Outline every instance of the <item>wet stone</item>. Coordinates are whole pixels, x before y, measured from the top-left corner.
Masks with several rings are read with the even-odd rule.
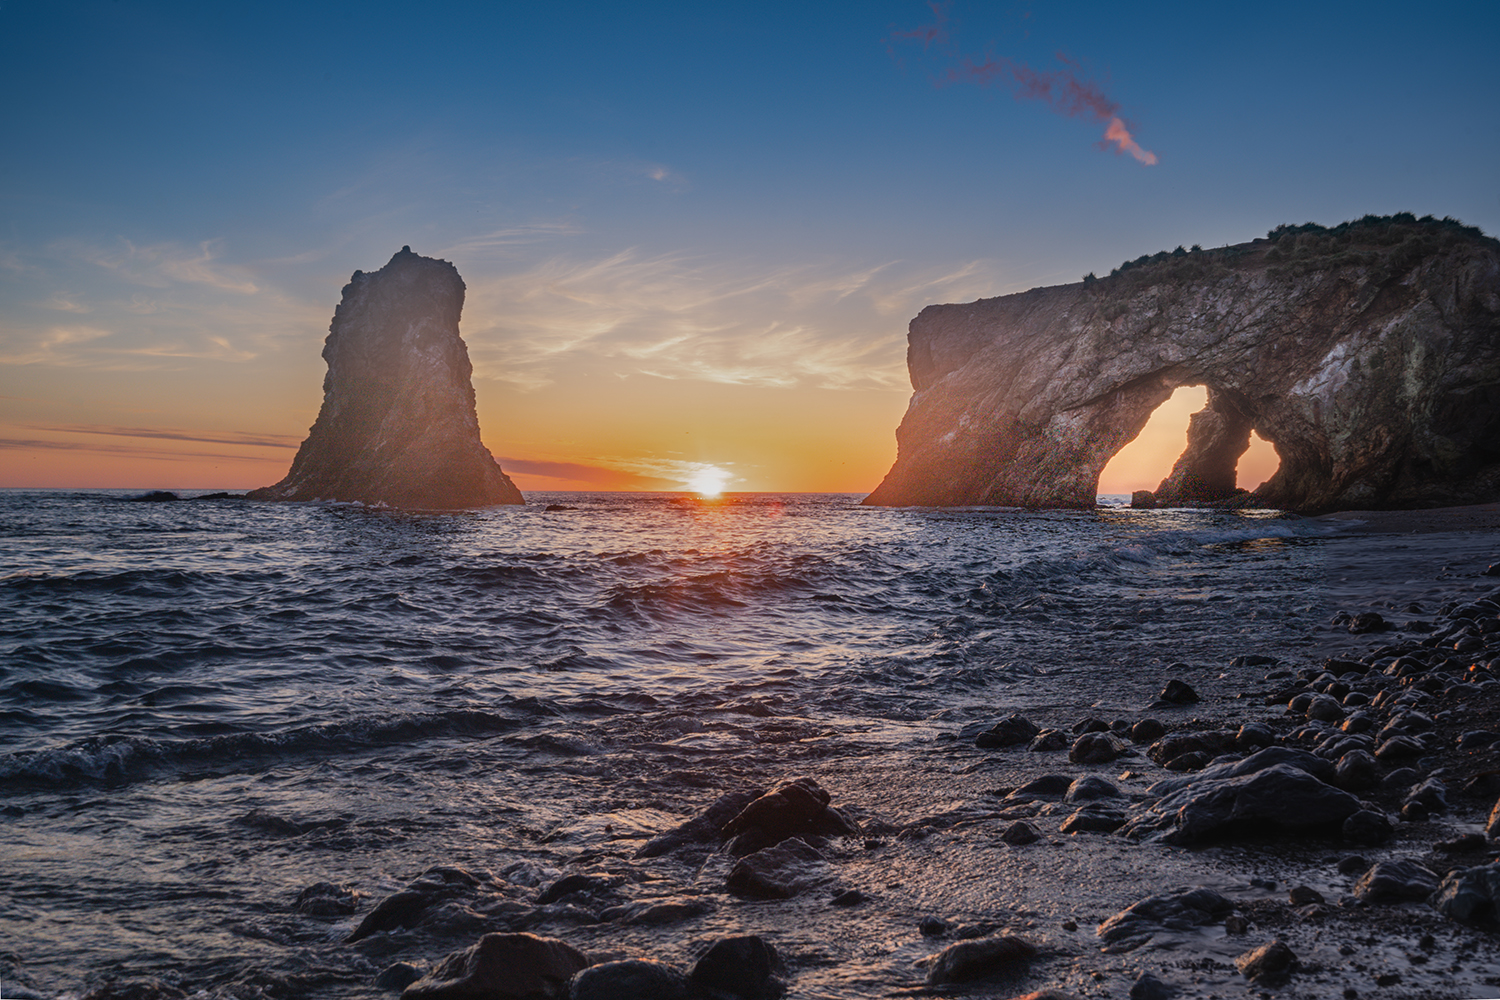
[[[625,880],[623,876],[616,876],[605,873],[592,873],[590,874],[574,874],[563,877],[546,888],[535,899],[536,905],[545,905],[557,902],[571,895],[578,894],[599,895],[607,892],[623,884]]]
[[[921,919],[918,926],[922,937],[939,937],[945,935],[949,928],[949,923],[935,916],[926,916]]]
[[[1233,912],[1233,904],[1221,894],[1204,886],[1175,893],[1156,895],[1141,900],[1112,916],[1098,926],[1096,933],[1105,943],[1105,950],[1111,953],[1129,951],[1142,945],[1164,930],[1187,930],[1219,921]]]
[[[1500,863],[1449,873],[1440,883],[1431,900],[1432,905],[1441,913],[1458,922],[1472,924],[1494,924],[1500,917]]]
[[[769,1000],[781,993],[781,985],[777,977],[785,971],[774,947],[756,934],[719,940],[699,958],[689,977],[691,986],[701,993],[727,1000]]]
[[[1015,821],[1000,834],[1000,839],[1006,843],[1013,845],[1025,845],[1034,843],[1041,838],[1039,831],[1031,824],[1024,821]]]
[[[1069,762],[1084,764],[1108,763],[1119,757],[1124,748],[1120,739],[1106,732],[1094,732],[1080,735],[1069,750]]]
[[[1180,706],[1198,703],[1201,699],[1195,690],[1187,683],[1175,678],[1168,681],[1157,697],[1157,703],[1170,706]]]
[[[319,882],[302,890],[294,904],[295,911],[304,915],[318,917],[339,917],[353,914],[357,908],[357,896],[348,886],[342,886],[327,882]]]
[[[1137,744],[1149,745],[1165,735],[1165,727],[1159,720],[1147,718],[1139,721],[1132,725],[1129,732],[1130,739]]]
[[[1002,720],[986,731],[979,734],[975,739],[975,745],[980,748],[991,749],[1012,747],[1027,744],[1038,735],[1040,729],[1028,719],[1016,713]]]
[[[1072,734],[1077,735],[1094,732],[1109,732],[1111,727],[1107,721],[1094,717],[1087,717],[1074,724],[1071,728]]]
[[[1170,1000],[1179,992],[1177,988],[1165,982],[1149,972],[1143,972],[1130,987],[1129,996],[1130,1000]]]
[[[1116,785],[1104,778],[1094,775],[1084,775],[1073,782],[1068,788],[1063,798],[1064,802],[1087,802],[1102,799],[1117,799],[1123,797],[1123,793]]]
[[[1349,855],[1340,859],[1336,865],[1336,870],[1341,874],[1350,875],[1363,873],[1369,869],[1371,863],[1362,855]]]
[[[1274,940],[1236,958],[1235,963],[1247,980],[1258,986],[1275,986],[1286,982],[1297,968],[1297,957],[1288,946],[1279,940]]]
[[[1028,745],[1028,752],[1052,752],[1067,749],[1069,745],[1068,737],[1063,731],[1055,729],[1048,729],[1039,733]]]
[[[1340,757],[1335,767],[1334,784],[1347,791],[1361,791],[1374,787],[1379,780],[1379,766],[1374,757],[1364,750],[1351,750]]]
[[[1234,775],[1236,769],[1258,767],[1262,762],[1285,759],[1272,748],[1241,761],[1208,771],[1185,787],[1134,811],[1122,832],[1135,838],[1153,834],[1168,843],[1187,844],[1213,837],[1230,837],[1269,832],[1298,832],[1339,825],[1360,809],[1360,802],[1350,794],[1325,783],[1289,761]]]
[[[1084,805],[1066,818],[1060,826],[1060,832],[1069,835],[1083,833],[1112,833],[1123,825],[1126,819],[1125,810],[1100,802]]]
[[[423,976],[422,970],[412,964],[404,962],[397,962],[385,968],[378,974],[373,983],[377,989],[395,992],[400,992]]]
[[[689,992],[687,977],[680,971],[662,963],[643,960],[627,960],[602,963],[578,972],[569,984],[568,1000],[688,1000]]]
[[[1389,818],[1382,812],[1366,809],[1360,809],[1348,817],[1344,822],[1341,829],[1344,839],[1356,844],[1375,846],[1386,843],[1394,835],[1395,829]]]
[[[851,907],[860,905],[868,900],[865,894],[856,889],[849,889],[834,896],[829,903],[836,907]]]
[[[486,934],[471,947],[449,955],[424,977],[411,984],[402,994],[402,1000],[520,1000],[524,998],[565,996],[566,985],[576,973],[589,966],[589,958],[562,941],[526,934],[497,934]]]
[[[1368,903],[1377,904],[1424,900],[1437,889],[1439,880],[1434,872],[1417,862],[1407,859],[1378,862],[1369,869],[1354,886],[1353,892],[1356,897]]]
[[[1300,885],[1290,889],[1288,895],[1289,904],[1295,907],[1306,906],[1312,904],[1322,904],[1326,902],[1325,898],[1316,890],[1304,885]]]
[[[829,878],[825,861],[819,852],[800,839],[792,838],[777,845],[751,854],[741,859],[731,870],[726,881],[727,888],[737,895],[761,899],[789,899]]]
[[[724,794],[701,813],[676,827],[652,838],[636,852],[636,858],[659,857],[689,844],[716,842],[724,825],[740,813],[763,793],[763,789],[753,788]]]
[[[1026,962],[1038,955],[1037,948],[1029,940],[1011,934],[956,942],[930,958],[926,980],[929,987],[970,981],[992,974],[1017,963]]]
[[[1075,780],[1071,775],[1057,774],[1047,774],[1039,777],[1017,788],[1008,795],[1006,799],[1033,799],[1056,800],[1061,799]]]

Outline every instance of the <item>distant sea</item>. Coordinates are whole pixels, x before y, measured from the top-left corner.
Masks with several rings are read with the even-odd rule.
[[[1173,663],[1212,667],[1244,653],[1316,652],[1333,610],[1374,596],[1446,557],[1439,541],[1339,538],[1328,524],[1267,511],[1132,511],[1116,496],[1095,512],[861,508],[858,495],[531,493],[525,506],[432,515],[329,504],[133,503],[130,492],[0,490],[0,974],[7,995],[60,995],[106,975],[176,975],[186,982],[245,983],[265,969],[324,969],[341,932],[287,914],[299,889],[325,878],[389,892],[427,864],[464,863],[499,868],[604,793],[621,769],[663,760],[749,760],[775,740],[824,741],[829,753],[917,746],[940,730],[1014,711],[1112,714],[1140,709]],[[257,808],[319,834],[296,851],[280,849],[240,821]],[[362,995],[334,973],[303,972],[318,995]]]

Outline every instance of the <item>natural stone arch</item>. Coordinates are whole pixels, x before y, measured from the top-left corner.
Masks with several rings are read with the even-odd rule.
[[[1406,218],[1366,220],[1329,230],[1301,228],[1223,250],[1178,254],[1104,279],[957,305],[928,306],[910,325],[908,365],[915,393],[898,432],[898,461],[865,504],[1093,507],[1100,471],[1177,386],[1209,386],[1236,442],[1243,421],[1276,447],[1281,467],[1249,500],[1262,505],[1308,510],[1474,503],[1500,498],[1500,244],[1462,226]],[[1217,432],[1203,427],[1203,444]]]

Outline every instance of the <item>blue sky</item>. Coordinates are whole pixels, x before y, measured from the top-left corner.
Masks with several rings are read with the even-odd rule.
[[[675,404],[703,423],[752,421],[768,406],[799,414],[792,427],[823,427],[819,447],[858,455],[847,489],[890,460],[904,397],[904,325],[921,306],[1062,283],[1156,249],[1246,241],[1283,222],[1337,222],[1369,212],[1449,215],[1500,233],[1500,4],[949,3],[938,18],[923,2],[796,4],[229,4],[6,0],[0,7],[3,143],[0,153],[0,431],[13,485],[56,473],[62,457],[109,477],[133,467],[153,483],[210,455],[235,486],[274,481],[317,410],[321,337],[348,274],[381,266],[401,245],[455,261],[471,289],[465,316],[487,442],[497,454],[670,479],[695,462],[732,466],[742,488],[816,488],[815,453],[779,466],[772,440],[726,427],[695,451],[666,440]],[[1106,96],[1156,165],[1098,148],[1106,123],[1015,96],[1013,88],[942,80],[967,57],[1071,76]],[[589,423],[646,412],[633,432],[590,438]],[[163,444],[176,431],[208,438],[189,460]],[[903,34],[941,22],[944,38],[928,46]]]

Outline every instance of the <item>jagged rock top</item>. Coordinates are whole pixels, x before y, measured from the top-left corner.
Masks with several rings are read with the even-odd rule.
[[[524,501],[481,442],[472,385],[472,366],[458,328],[466,288],[455,267],[447,261],[419,256],[406,246],[377,272],[356,271],[344,289],[321,354],[328,364],[322,407],[285,480],[249,494],[252,499],[353,501],[412,509],[454,509]]]

